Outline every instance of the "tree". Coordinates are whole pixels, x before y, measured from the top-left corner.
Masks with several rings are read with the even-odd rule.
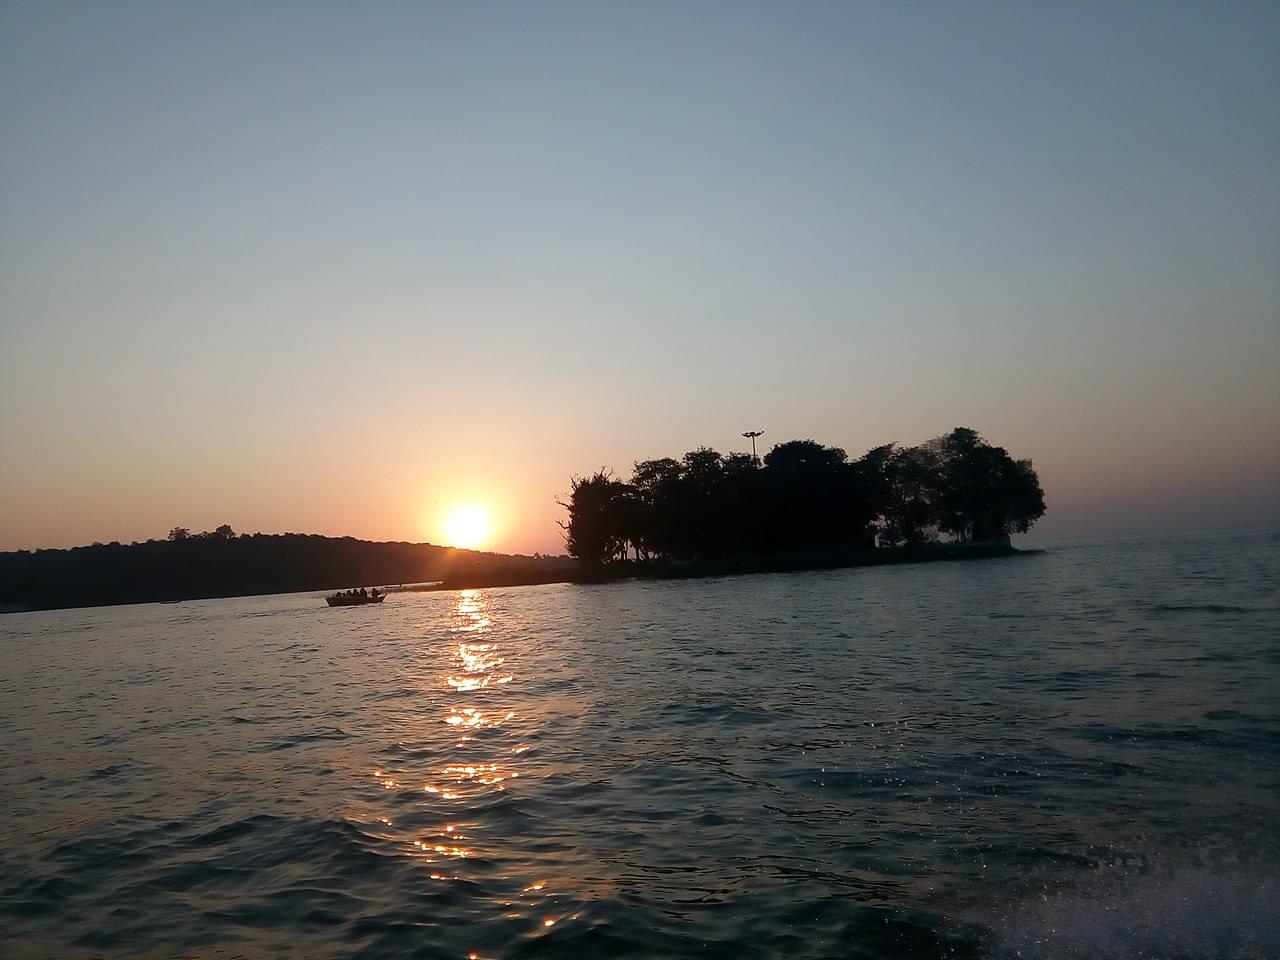
[[[847,455],[843,449],[836,447],[827,447],[812,440],[807,439],[789,441],[774,446],[764,458],[765,467],[775,471],[796,474],[818,475],[836,470],[847,461]]]
[[[897,447],[895,443],[888,443],[871,449],[851,465],[852,483],[864,502],[868,524],[886,525],[894,493],[892,469],[894,464]]]
[[[939,488],[939,461],[937,455],[924,446],[895,448],[887,464],[888,496],[883,517],[883,532],[889,542],[915,546],[935,538],[933,531],[939,524],[938,504],[941,494]]]
[[[1046,513],[1044,493],[1031,460],[1023,459],[1007,463],[1002,471],[1001,488],[1005,509],[1000,526],[1004,534],[1028,532],[1032,525]]]
[[[774,446],[764,458],[764,548],[769,551],[850,545],[862,538],[861,504],[852,493],[852,476],[845,451],[806,439],[790,441]]]
[[[634,466],[631,483],[639,502],[644,525],[643,548],[651,555],[671,556],[676,551],[680,541],[681,521],[676,511],[682,480],[682,467],[680,461],[670,458],[637,462]]]
[[[974,429],[958,427],[950,433],[934,439],[925,445],[938,460],[939,477],[938,524],[959,542],[980,542],[1007,538],[1011,532],[1026,532],[1045,511],[1043,492],[1030,460],[1015,461],[1004,448],[990,445]]]
[[[677,497],[674,511],[678,520],[676,543],[677,552],[682,556],[704,558],[720,553],[721,542],[722,516],[719,503],[719,495],[724,476],[723,459],[717,451],[706,447],[700,447],[685,454],[682,460],[681,483],[676,489]]]
[[[189,528],[175,527],[169,532],[167,540],[172,541],[188,540],[191,536]]]
[[[568,554],[590,568],[602,566],[626,551],[627,536],[621,528],[625,513],[618,503],[624,495],[629,495],[628,485],[619,483],[608,470],[602,469],[589,477],[574,477],[571,481],[571,491],[568,502],[559,501],[569,512],[569,519],[562,524]]]

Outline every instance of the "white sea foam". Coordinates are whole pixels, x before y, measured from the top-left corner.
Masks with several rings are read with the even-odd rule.
[[[1280,884],[1273,874],[1264,877],[1252,872],[1217,873],[1201,867],[1189,867],[1166,872],[1108,879],[1092,889],[1054,895],[1015,908],[1001,923],[1000,960],[1019,958],[1027,960],[1136,960],[1140,958],[1167,960],[1252,960],[1280,957]]]

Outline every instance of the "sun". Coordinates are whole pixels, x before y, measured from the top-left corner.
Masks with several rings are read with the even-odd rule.
[[[454,507],[447,515],[444,522],[444,529],[449,545],[467,549],[475,549],[488,542],[492,529],[492,520],[488,510],[480,506],[469,505]]]

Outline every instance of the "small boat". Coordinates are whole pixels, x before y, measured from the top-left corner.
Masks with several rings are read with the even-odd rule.
[[[326,601],[329,607],[362,605],[382,602],[387,594],[375,592],[364,594],[349,592],[341,592],[326,597]]]

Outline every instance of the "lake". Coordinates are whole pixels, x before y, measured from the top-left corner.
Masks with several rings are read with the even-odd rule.
[[[1253,533],[1075,545],[1008,559],[687,581],[394,594],[382,606],[328,609],[318,593],[20,614],[0,617],[0,955],[7,957],[1020,957],[1278,957],[1280,945],[1280,534]]]

